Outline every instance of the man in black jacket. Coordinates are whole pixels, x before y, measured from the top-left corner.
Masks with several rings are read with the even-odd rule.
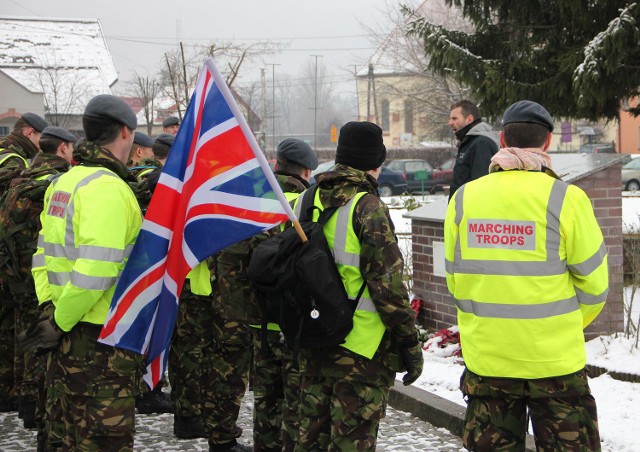
[[[451,105],[450,118],[448,124],[455,134],[459,141],[458,152],[453,172],[453,180],[450,186],[449,200],[458,188],[464,184],[487,174],[491,158],[498,150],[498,134],[492,131],[490,125],[482,121],[477,106],[468,100],[462,100]]]

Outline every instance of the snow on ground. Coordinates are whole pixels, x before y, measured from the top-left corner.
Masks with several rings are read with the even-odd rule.
[[[615,380],[606,373],[598,377],[590,379],[590,386],[597,403],[602,444],[604,452],[639,452],[640,446],[636,432],[640,415],[640,383],[631,383]],[[416,386],[465,407],[466,405],[459,390],[459,382],[463,369],[462,360],[457,357],[448,357],[437,351],[423,351],[425,361],[423,375],[413,384]],[[587,356],[587,363],[613,371],[640,375],[640,349],[633,347],[634,340],[625,338],[620,334],[593,339],[586,344]],[[411,221],[401,217],[405,213],[404,202],[407,198],[384,198],[390,209],[390,213],[395,225],[400,247],[405,257],[410,256],[411,244]],[[638,221],[640,210],[640,198],[623,197],[624,216],[630,224]],[[632,308],[632,321],[637,325],[640,314],[640,289],[635,296]],[[423,203],[432,201],[433,197],[415,196],[416,201]],[[625,304],[629,306],[630,288],[625,288]],[[397,374],[400,380],[402,374]]]
[[[640,383],[631,383],[615,380],[606,373],[596,378],[590,379],[590,386],[597,403],[599,424],[603,451],[608,452],[636,452],[640,450],[639,442],[637,437],[638,419],[640,419]],[[459,381],[464,367],[459,357],[444,357],[428,351],[423,351],[425,360],[423,374],[414,384],[418,387],[462,406],[466,406],[459,389]],[[630,354],[627,345],[624,341],[610,340],[608,347],[610,357],[607,363],[626,372],[635,367],[640,359],[640,350],[636,349],[634,354]],[[399,380],[403,374],[398,374]],[[589,342],[587,349],[591,348]]]

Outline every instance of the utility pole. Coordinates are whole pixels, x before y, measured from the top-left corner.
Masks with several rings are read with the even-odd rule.
[[[360,119],[359,104],[360,104],[359,99],[359,89],[358,82],[357,67],[358,66],[354,65],[354,74],[356,85],[356,113],[357,121],[358,121],[362,120]]]
[[[267,145],[266,129],[267,127],[267,111],[266,76],[266,72],[265,68],[261,68],[261,87],[262,109],[262,119],[261,123],[262,137],[262,145],[266,151]]]
[[[266,64],[266,66],[272,66],[272,140],[273,150],[275,151],[277,146],[276,142],[275,123],[275,117],[276,119],[275,110],[275,67],[281,64]]]
[[[313,140],[314,146],[314,151],[318,152],[317,151],[317,113],[318,109],[317,104],[317,94],[318,88],[317,90],[318,67],[318,58],[323,56],[321,55],[310,55],[315,58],[315,64],[314,87],[314,136]]]
[[[375,123],[379,124],[378,110],[376,93],[374,72],[373,65],[369,63],[368,74],[368,81],[367,104],[367,122],[371,116],[370,106],[372,99],[373,101],[374,110],[375,116]]]

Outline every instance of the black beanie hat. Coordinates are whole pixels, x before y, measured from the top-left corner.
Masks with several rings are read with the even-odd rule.
[[[377,125],[373,123],[364,121],[360,122],[351,121],[345,124],[340,130],[335,161],[336,164],[343,164],[359,170],[367,171],[375,169],[381,166],[386,158],[386,148],[383,143],[382,129]]]

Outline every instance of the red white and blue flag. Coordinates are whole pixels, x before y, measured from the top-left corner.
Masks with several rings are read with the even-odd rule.
[[[159,180],[135,245],[117,285],[108,315],[99,338],[100,342],[146,355],[147,370],[144,379],[152,389],[161,379],[168,359],[168,350],[176,319],[179,298],[186,275],[196,265],[220,250],[295,217],[252,133],[213,61],[209,57],[201,70],[197,85]]]

